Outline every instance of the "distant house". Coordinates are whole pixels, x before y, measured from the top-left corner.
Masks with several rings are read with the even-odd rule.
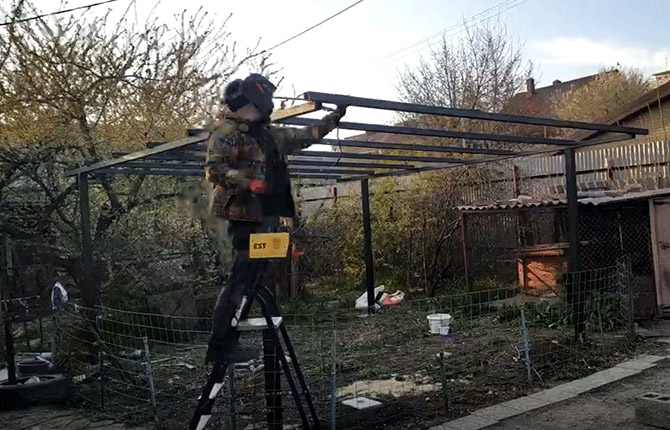
[[[593,122],[648,128],[649,135],[578,150],[576,158],[582,218],[580,238],[586,243],[582,250],[582,258],[587,268],[606,267],[622,256],[632,257],[637,292],[637,308],[670,315],[670,137],[670,71],[654,75],[659,84],[640,98],[621,108],[607,118],[598,119]],[[559,250],[564,238],[560,231],[561,213],[565,205],[563,155],[521,159],[513,161],[516,178],[503,180],[508,196],[494,202],[479,201],[462,207],[464,211],[481,214],[503,209],[509,214],[499,228],[506,228],[516,222],[514,213],[544,210],[543,214],[554,213],[557,229],[545,228],[538,233],[550,232],[545,242],[537,242],[538,234],[531,235],[535,243],[514,243],[520,236],[512,235],[507,242],[507,248],[522,248],[525,253],[536,251],[532,248],[552,244]],[[614,137],[600,132],[576,132],[570,136],[576,140],[584,140],[597,137]],[[496,229],[494,222],[488,222],[487,229]]]
[[[511,98],[504,110],[507,113],[539,117],[555,117],[555,104],[561,96],[568,92],[579,88],[604,75],[602,74],[595,74],[563,82],[559,80],[554,80],[550,86],[536,87],[534,78],[528,78],[526,81],[526,91],[517,94]],[[616,73],[616,71],[611,71],[603,73]]]
[[[620,109],[611,116],[597,120],[597,122],[608,124],[615,124],[648,128],[650,132],[648,136],[641,135],[636,137],[635,142],[648,141],[667,141],[670,133],[670,70],[653,75],[655,76],[657,85],[644,95]],[[593,132],[581,132],[574,135],[579,141],[603,135],[603,133]],[[633,140],[624,142],[624,144],[633,144]]]

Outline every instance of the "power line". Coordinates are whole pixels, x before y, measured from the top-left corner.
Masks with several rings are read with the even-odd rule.
[[[341,14],[352,8],[357,5],[363,2],[365,0],[360,0],[356,2],[334,14],[320,22],[285,40],[263,51],[264,52],[268,52],[306,33],[319,26]]]
[[[115,2],[120,0],[108,0],[99,2],[86,5],[59,11],[38,15],[20,19],[12,21],[7,21],[0,24],[0,26],[6,26],[30,21],[42,18],[71,12],[82,9],[88,9],[97,6]]]
[[[401,54],[411,48],[419,45],[423,42],[440,35],[447,37],[452,37],[462,33],[476,24],[482,23],[490,20],[509,10],[519,6],[529,0],[507,0],[500,3],[496,6],[488,9],[472,17],[468,20],[462,23],[447,28],[442,31],[422,40],[422,41],[379,60],[383,62],[377,67],[382,67],[400,60],[435,45],[434,43],[430,43],[425,46],[422,46],[403,55],[398,56],[397,54]],[[478,16],[494,8],[499,8],[505,6],[509,6],[504,9],[500,10],[495,14],[483,18],[479,20],[474,19]],[[384,62],[383,60],[388,58],[388,60]],[[389,58],[394,56],[396,58]]]
[[[508,3],[511,1],[515,1],[519,3],[513,3],[506,8],[501,10],[496,14],[486,17],[476,22],[472,19],[460,24],[451,27],[448,33],[441,32],[437,34],[442,34],[446,37],[452,37],[460,34],[477,24],[485,22],[497,17],[502,13],[526,3],[529,0],[508,0],[503,3]],[[411,51],[403,55],[391,58],[376,67],[382,67],[395,62],[422,51],[435,45],[434,43],[430,43],[427,45]],[[404,52],[404,50],[398,53]]]
[[[507,0],[493,7],[473,16],[469,19],[461,23],[449,27],[438,33],[424,40],[424,42],[441,35],[446,38],[455,36],[472,27],[477,24],[482,23],[499,16],[504,12],[518,6],[527,1],[528,0]],[[398,52],[389,58],[380,65],[383,66],[397,61],[422,51],[427,48],[434,46],[434,43],[429,43],[424,46],[419,46],[421,43],[417,43]],[[488,16],[484,16],[480,19],[476,18],[493,9],[499,9],[497,12]],[[412,48],[418,46],[419,47],[408,52],[403,55],[398,56],[398,54],[402,54]],[[508,6],[506,9],[500,9],[504,6]]]
[[[388,58],[393,57],[408,50],[418,46],[423,43],[428,41],[438,36],[445,34],[450,31],[458,27],[476,19],[478,17],[494,9],[502,8],[504,5],[517,0],[505,0],[472,16],[466,21],[462,23],[458,23],[443,29],[438,32],[423,38],[414,43],[410,45],[393,52],[377,60],[382,61]]]

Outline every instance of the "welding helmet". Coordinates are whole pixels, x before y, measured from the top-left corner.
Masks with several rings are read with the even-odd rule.
[[[224,92],[224,102],[233,112],[241,108],[250,104],[257,108],[260,113],[266,118],[269,118],[274,108],[272,98],[276,87],[266,78],[259,74],[253,73],[243,80],[239,79],[235,80],[227,85]]]

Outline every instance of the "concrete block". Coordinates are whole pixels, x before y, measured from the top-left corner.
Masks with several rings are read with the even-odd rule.
[[[358,410],[362,410],[366,409],[375,408],[382,406],[382,403],[378,401],[361,396],[360,397],[356,397],[342,401],[343,405],[351,407]]]
[[[621,368],[640,371],[646,370],[653,367],[657,366],[657,364],[653,362],[648,362],[640,360],[630,360],[619,364],[615,367]]]
[[[542,401],[547,402],[547,404],[552,404],[560,402],[577,396],[577,394],[559,389],[558,387],[554,387],[554,388],[542,391],[528,396],[531,399],[536,399]]]
[[[495,424],[499,421],[496,420],[474,415],[468,415],[468,416],[455,420],[450,421],[444,424],[436,429],[434,428],[429,430],[476,430],[483,429]]]
[[[579,379],[574,381],[556,386],[555,388],[561,391],[572,394],[576,395],[580,395],[600,386],[590,381],[584,381],[583,379]]]
[[[472,415],[478,416],[500,421],[511,417],[516,416],[522,414],[518,410],[500,404],[477,410],[472,413]]]
[[[629,369],[618,367],[612,367],[614,368],[607,369],[603,371],[597,372],[584,378],[580,379],[580,381],[583,381],[588,384],[593,384],[593,389],[622,379],[639,373],[638,370]]]
[[[516,410],[522,413],[541,408],[552,403],[544,399],[538,398],[534,398],[527,396],[516,399],[499,404],[509,409],[510,408]]]
[[[664,356],[661,356],[648,354],[642,354],[638,356],[633,360],[652,363],[656,363],[668,357]]]
[[[670,395],[666,395],[658,393],[651,392],[642,395],[635,398],[635,416],[637,421],[643,424],[661,428],[670,429]]]

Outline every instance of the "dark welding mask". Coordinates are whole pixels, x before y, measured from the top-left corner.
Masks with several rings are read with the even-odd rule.
[[[250,104],[257,108],[264,118],[269,118],[274,108],[272,98],[276,87],[266,78],[259,74],[253,73],[243,80],[238,79],[228,84],[225,89],[224,96],[224,102],[233,112],[242,108]]]

